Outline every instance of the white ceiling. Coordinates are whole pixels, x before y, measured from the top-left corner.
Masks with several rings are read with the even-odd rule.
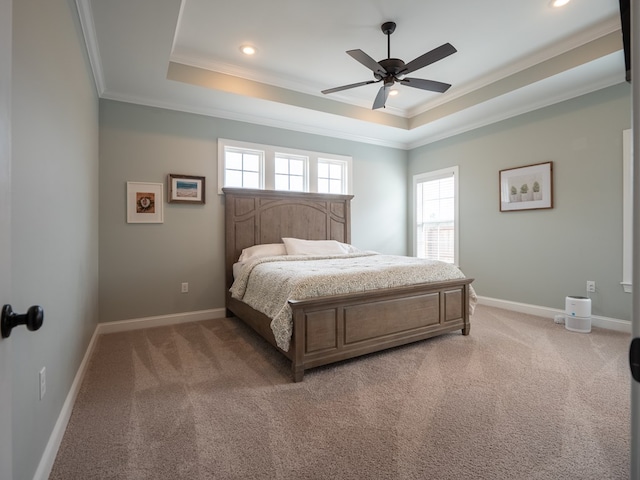
[[[412,148],[499,120],[624,81],[624,65],[617,0],[573,0],[563,8],[552,8],[549,0],[463,0],[440,2],[421,0],[306,0],[76,0],[100,97],[203,114],[400,148]],[[385,21],[396,21],[397,29],[391,36],[391,56],[407,62],[448,41],[459,51],[410,75],[453,84],[443,95],[400,85],[398,97],[389,97],[386,109],[370,110],[380,84],[368,85],[324,96],[320,90],[373,79],[372,72],[344,52],[359,48],[376,60],[387,58],[387,38],[379,27]],[[249,43],[259,50],[253,58],[241,54],[240,45]]]

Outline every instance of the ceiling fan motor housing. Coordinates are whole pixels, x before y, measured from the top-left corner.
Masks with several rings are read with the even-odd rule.
[[[378,62],[386,71],[390,75],[394,76],[399,75],[402,70],[403,70],[405,66],[405,62],[403,60],[394,58],[387,58]]]

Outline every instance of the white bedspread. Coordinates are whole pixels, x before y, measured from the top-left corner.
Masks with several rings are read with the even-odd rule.
[[[288,352],[292,333],[292,312],[287,300],[358,292],[430,282],[461,278],[466,277],[457,267],[448,263],[411,257],[365,253],[357,253],[345,255],[320,257],[312,256],[283,256],[263,257],[245,264],[230,290],[233,297],[272,318],[271,327],[278,346]],[[477,300],[476,293],[470,288],[470,312],[472,313]]]

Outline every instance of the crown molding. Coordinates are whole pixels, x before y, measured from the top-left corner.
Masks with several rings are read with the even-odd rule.
[[[268,118],[263,116],[240,113],[229,110],[207,107],[197,107],[181,103],[169,102],[147,97],[125,95],[114,92],[104,92],[101,98],[111,100],[158,108],[212,117],[292,131],[335,138],[385,147],[408,150],[408,143],[398,141],[388,141],[373,136],[351,134],[341,130],[302,124],[298,121],[285,121]]]
[[[88,55],[98,96],[101,96],[105,90],[105,85],[104,76],[95,27],[90,0],[76,0],[76,5]]]
[[[615,74],[583,86],[578,89],[567,90],[558,95],[541,98],[537,101],[521,105],[516,108],[505,110],[501,109],[499,113],[483,117],[481,121],[467,122],[458,122],[456,128],[449,129],[445,132],[438,133],[434,135],[426,135],[417,141],[408,143],[405,149],[410,150],[442,140],[505,120],[543,108],[584,95],[594,92],[601,89],[613,86],[624,82],[624,78],[621,78],[621,75]]]
[[[475,80],[463,86],[452,88],[446,97],[437,97],[408,111],[407,116],[411,118],[444,104],[449,103],[459,98],[521,72],[553,59],[612,33],[620,30],[620,21],[618,17],[612,17],[606,20],[564,40],[509,64],[503,68]],[[622,49],[622,42],[619,47]]]
[[[258,71],[218,61],[213,61],[202,56],[194,55],[179,54],[172,52],[170,62],[239,78],[296,92],[314,96],[321,98],[326,98],[321,93],[323,86],[300,79],[295,79],[275,74],[271,72]],[[371,101],[344,95],[339,93],[331,95],[334,100],[350,105],[370,109]],[[408,110],[386,105],[385,112],[391,115],[407,118]]]

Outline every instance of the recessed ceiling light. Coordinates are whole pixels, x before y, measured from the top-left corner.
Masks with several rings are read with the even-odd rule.
[[[571,1],[569,0],[552,0],[551,5],[554,7],[561,7],[569,3]]]
[[[256,52],[256,48],[250,45],[242,45],[240,48],[240,50],[243,54],[248,55],[254,55]]]
[[[389,95],[391,96],[395,96],[399,94],[399,90],[395,89],[393,89],[389,91]]]

